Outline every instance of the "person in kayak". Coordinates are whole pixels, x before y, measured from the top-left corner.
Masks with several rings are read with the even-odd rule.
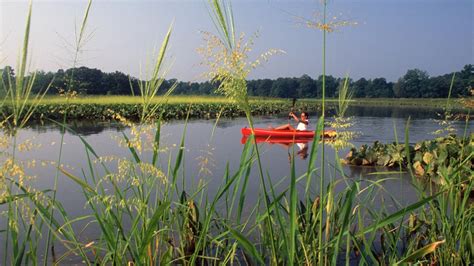
[[[298,122],[297,127],[295,128],[289,124],[290,123],[274,128],[274,130],[292,130],[303,131],[308,130],[309,121],[308,118],[309,118],[307,113],[306,112],[302,112],[300,116],[300,120],[293,112],[290,112],[289,115],[290,116],[297,122]]]

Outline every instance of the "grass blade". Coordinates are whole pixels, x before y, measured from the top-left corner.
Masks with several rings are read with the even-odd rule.
[[[357,237],[363,236],[364,234],[375,231],[383,227],[393,223],[395,222],[409,213],[428,203],[443,193],[445,191],[441,191],[434,195],[426,198],[408,206],[390,215],[377,223],[367,227],[357,233],[356,236]]]
[[[289,237],[289,265],[295,265],[296,245],[296,238],[298,222],[297,219],[297,203],[298,199],[297,198],[296,184],[295,161],[295,157],[294,159],[295,153],[293,148],[293,155],[291,161],[291,169],[290,192],[290,206]]]
[[[85,190],[87,190],[87,191],[95,194],[96,193],[94,189],[88,184],[80,178],[68,172],[64,169],[63,168],[59,168],[60,171],[65,175],[75,182],[79,185]]]
[[[160,144],[161,129],[161,125],[162,113],[156,124],[156,131],[153,144],[153,150],[152,165],[156,166],[156,163],[158,159]]]
[[[228,227],[228,230],[241,246],[258,261],[259,264],[264,265],[264,261],[255,247],[251,242],[240,233],[232,228]]]
[[[156,230],[157,231],[159,219],[163,216],[164,212],[169,209],[170,205],[169,202],[164,202],[156,209],[152,217],[148,223],[144,234],[145,238],[141,244],[140,248],[139,249],[139,253],[141,257],[144,257],[147,248],[150,243],[155,235]]]
[[[396,265],[398,265],[408,263],[412,263],[416,261],[417,259],[421,258],[430,253],[434,253],[438,246],[446,242],[444,241],[446,240],[440,240],[442,241],[437,241],[427,245],[415,251],[406,257],[395,264]]]

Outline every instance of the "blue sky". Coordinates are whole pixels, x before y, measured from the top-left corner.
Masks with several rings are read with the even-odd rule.
[[[329,0],[329,15],[356,22],[356,26],[344,27],[328,35],[327,64],[327,73],[340,77],[347,74],[354,79],[384,77],[393,82],[410,68],[421,68],[433,76],[459,70],[466,64],[474,63],[474,1],[468,0]],[[109,72],[117,70],[140,77],[140,68],[144,69],[150,55],[160,43],[170,23],[174,20],[174,25],[168,57],[171,67],[168,77],[189,81],[203,80],[201,75],[205,70],[200,64],[201,58],[195,49],[203,44],[201,31],[215,32],[206,7],[206,0],[117,1],[95,0],[92,6],[88,30],[92,35],[80,56],[80,65],[97,68]],[[320,0],[279,1],[271,0],[238,0],[232,2],[238,31],[251,35],[258,30],[260,37],[255,41],[254,54],[259,54],[270,48],[283,49],[287,54],[275,56],[267,63],[252,73],[250,78],[298,77],[306,73],[315,78],[321,74],[322,42],[322,32],[299,25],[297,16],[312,18],[321,9]],[[70,67],[72,52],[65,48],[74,38],[74,25],[80,22],[87,0],[33,1],[31,45],[31,69],[55,70]],[[0,1],[0,66],[9,65],[15,66],[24,28],[27,6],[27,1]]]

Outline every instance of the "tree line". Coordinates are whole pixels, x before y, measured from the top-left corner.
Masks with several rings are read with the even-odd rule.
[[[139,92],[139,79],[127,75],[118,71],[106,73],[98,69],[85,67],[64,70],[60,68],[56,73],[40,71],[36,72],[35,80],[32,92],[43,91],[51,84],[48,94],[55,94],[67,88],[71,88],[81,94],[88,95],[128,95]],[[447,98],[454,73],[430,77],[427,72],[417,69],[410,69],[395,82],[390,82],[383,78],[377,78],[371,79],[361,78],[355,81],[349,78],[349,85],[355,98]],[[249,96],[258,96],[288,98],[320,98],[322,94],[322,75],[315,79],[305,74],[300,77],[247,80]],[[211,82],[185,82],[174,79],[163,80],[160,90],[163,94],[175,83],[174,95],[214,95],[218,84]],[[451,92],[451,97],[463,97],[473,94],[474,68],[473,64],[468,64],[460,71],[456,72]],[[328,75],[325,80],[326,86],[326,97],[337,97],[338,88],[344,84],[344,78]],[[7,66],[0,70],[3,81],[0,86],[5,86],[8,82],[8,72],[11,77],[15,77],[14,68]]]

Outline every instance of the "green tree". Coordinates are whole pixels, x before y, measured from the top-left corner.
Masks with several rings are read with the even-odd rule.
[[[66,81],[72,80],[71,88],[76,91],[82,94],[106,94],[108,89],[101,86],[102,80],[102,71],[98,69],[92,69],[85,67],[78,67],[80,68],[68,69],[66,72]]]
[[[366,89],[366,97],[374,98],[378,98],[383,97],[385,98],[394,96],[393,95],[392,90],[392,85],[388,83],[387,82],[385,78],[376,78],[376,79],[369,81],[367,86]]]
[[[337,90],[339,85],[340,79],[334,77],[330,75],[327,75],[326,78],[325,82],[326,88],[326,97],[332,98],[335,97]],[[322,97],[322,80],[323,76],[322,75],[318,77],[317,84],[317,97]]]
[[[316,81],[306,74],[305,74],[296,80],[298,84],[297,89],[297,97],[300,98],[311,98],[316,97],[317,91],[317,85]]]
[[[407,71],[405,75],[397,81],[397,86],[396,84],[397,89],[395,90],[398,97],[413,98],[419,98],[423,96],[423,94],[428,86],[428,81],[429,77],[427,72],[417,69],[412,69]]]
[[[38,71],[36,73],[35,81],[32,90],[33,93],[37,93],[42,92],[48,88],[49,84],[53,81],[54,77],[54,73],[50,72]]]
[[[215,91],[217,88],[211,82],[207,81],[204,82],[200,84],[199,92],[200,94],[209,95],[215,95]]]
[[[257,95],[256,94],[257,87],[259,80],[250,80],[248,81],[247,82],[247,89],[248,95],[253,96]]]
[[[267,79],[263,79],[259,81],[257,86],[255,95],[262,96],[270,96],[270,94],[273,84],[273,80]]]
[[[466,96],[471,95],[474,85],[474,65],[471,64],[465,65],[462,71],[461,70],[458,76],[460,80],[460,86],[455,90],[453,94],[456,96]]]
[[[297,90],[298,84],[296,80],[291,78],[278,78],[273,82],[270,95],[274,97],[286,98],[290,98],[297,97]]]
[[[103,73],[101,79],[100,77],[101,83],[101,91],[106,91],[106,94],[123,95],[129,94],[131,93],[130,82],[129,77],[125,74],[121,72],[117,71],[116,71],[112,73]]]
[[[352,88],[354,95],[355,98],[361,98],[366,97],[366,91],[369,84],[369,82],[364,78],[360,78],[360,79],[353,83]]]
[[[432,98],[447,97],[449,92],[450,80],[443,76],[439,76],[437,77],[433,77],[429,79],[428,86],[429,90],[425,92],[427,96],[428,97]]]

